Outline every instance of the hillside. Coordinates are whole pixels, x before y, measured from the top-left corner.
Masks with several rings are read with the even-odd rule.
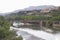
[[[50,5],[45,5],[43,6],[31,6],[27,8],[25,8],[21,10],[16,10],[13,12],[8,13],[10,14],[6,14],[11,16],[14,15],[16,16],[17,15],[39,15],[44,12],[45,13],[46,12],[50,12],[52,10],[57,10],[58,8],[58,7]]]
[[[43,6],[33,6],[35,7],[32,6],[21,10],[17,10],[6,15],[6,18],[18,18],[19,20],[20,16],[47,16],[51,17],[52,16],[51,11],[54,10],[59,10],[59,7],[48,5],[49,6],[45,5]]]

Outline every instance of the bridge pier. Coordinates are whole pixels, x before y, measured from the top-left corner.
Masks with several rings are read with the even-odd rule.
[[[41,30],[45,27],[46,29],[48,26],[48,21],[42,21],[42,19],[39,23],[39,28],[40,26]]]
[[[39,26],[41,30],[42,28],[42,19],[39,23]]]

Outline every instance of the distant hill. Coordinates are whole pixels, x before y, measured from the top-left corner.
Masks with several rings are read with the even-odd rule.
[[[48,9],[48,11],[52,10],[53,9],[57,9],[57,7],[56,6],[48,5],[45,5],[41,6],[31,6],[27,8],[25,8],[21,10],[19,9],[20,10],[16,10],[13,12],[10,13],[19,13],[20,15],[24,15],[28,12],[39,11],[43,10],[41,11]]]
[[[53,9],[57,9],[58,7],[51,5],[44,5],[42,6],[31,6],[27,8],[16,10],[12,12],[11,12],[4,14],[6,13],[1,13],[0,15],[4,15],[2,16],[7,15],[15,15],[13,14],[22,15],[26,15],[30,13],[35,11],[39,12],[43,11],[41,12],[47,12]]]
[[[52,10],[57,10],[58,8],[58,7],[50,5],[45,5],[41,6],[31,6],[27,8],[25,8],[21,10],[22,9],[16,10],[13,12],[11,12],[5,16],[12,17],[18,17],[22,15],[39,15],[43,13],[48,12]],[[45,14],[44,13],[44,15],[45,15]],[[48,15],[47,14],[47,16],[48,16]]]
[[[31,6],[23,9],[15,10],[14,12],[24,11],[28,11],[39,10],[50,9],[50,10],[54,8],[56,8],[56,6],[50,5],[45,5],[41,6]]]
[[[47,9],[51,9],[55,7],[56,6],[49,5],[45,5],[43,6],[31,6],[27,8],[23,9],[23,11],[27,11],[36,10],[40,10]]]

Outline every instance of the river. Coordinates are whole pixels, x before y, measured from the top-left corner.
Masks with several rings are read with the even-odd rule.
[[[60,40],[60,33],[52,34],[53,33],[48,33],[44,31],[40,30],[35,30],[27,28],[20,28],[10,27],[10,29],[11,29],[17,30],[16,34],[17,32],[18,36],[21,35],[22,36],[24,40]]]

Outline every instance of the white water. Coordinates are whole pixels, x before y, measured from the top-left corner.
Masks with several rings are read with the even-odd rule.
[[[49,40],[53,40],[53,35],[51,34],[49,34],[43,31],[39,31],[30,29],[19,29],[25,31],[37,37],[39,37],[43,39]]]
[[[28,32],[28,33],[40,38],[47,40],[60,40],[60,33],[55,34],[51,34],[44,31],[36,30],[34,30],[26,28],[18,28],[10,27],[10,29],[14,29],[19,31],[23,31]],[[18,34],[20,34],[19,32]]]
[[[60,40],[60,33],[57,33],[55,36],[55,40]]]

